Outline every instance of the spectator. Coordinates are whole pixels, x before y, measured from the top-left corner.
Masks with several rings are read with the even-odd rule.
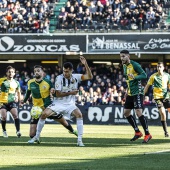
[[[65,24],[67,16],[67,11],[66,13],[64,6],[63,8],[62,6],[61,11],[58,17],[59,21],[59,28],[64,28],[65,26]]]
[[[74,28],[75,24],[76,13],[74,12],[74,8],[72,5],[70,8],[70,12],[68,12],[66,22],[66,26],[67,24],[68,28]]]
[[[86,110],[91,106],[92,106],[93,101],[92,101],[89,96],[88,94],[85,98],[85,102],[84,105]]]
[[[121,16],[122,15],[120,9],[118,8],[117,7],[114,11],[112,18],[112,22],[114,26],[118,26],[120,22]]]
[[[3,17],[0,21],[0,30],[2,33],[6,33],[8,28],[9,28],[9,23],[6,18],[7,17]]]
[[[80,29],[81,27],[82,25],[83,27],[82,23],[83,25],[83,20],[84,14],[82,6],[81,7],[80,5],[79,10],[76,14],[76,18],[75,19],[77,27],[78,28]],[[83,65],[82,64],[82,66],[83,66]],[[82,68],[83,70],[83,67]]]
[[[137,17],[136,23],[139,28],[142,24],[142,29],[144,29],[144,25],[146,22],[146,12],[142,9],[141,8]]]
[[[30,68],[27,66],[27,63],[23,63],[23,66],[20,70],[21,76],[23,76],[25,72],[27,72],[29,76],[31,72]]]
[[[22,32],[24,25],[24,21],[22,15],[19,14],[17,19],[16,20],[15,25],[15,29],[14,27],[15,32],[20,33]]]
[[[127,6],[122,14],[122,18],[120,22],[121,26],[128,29],[130,28],[131,21],[131,17],[132,15],[128,7]]]
[[[149,99],[149,96],[145,96],[144,99],[143,103],[146,107],[146,105],[150,105],[152,103]]]
[[[113,93],[111,88],[106,89],[108,90],[103,94],[103,96],[105,100],[105,102],[106,100],[108,105],[111,101],[111,98],[113,94]]]
[[[93,1],[91,1],[90,4],[91,5],[87,8],[89,8],[89,12],[93,15],[92,16],[93,19],[96,12],[96,7]]]
[[[115,0],[112,5],[113,12],[116,8],[119,8],[121,11],[121,0]]]
[[[83,86],[80,86],[79,89],[79,95],[81,96],[85,93],[83,92],[84,90]]]
[[[155,12],[153,11],[153,7],[150,7],[148,12],[146,14],[146,21],[149,25],[149,28],[153,28],[155,25]]]
[[[86,1],[83,1],[80,5],[82,8],[83,12],[85,12],[88,7],[87,6]]]
[[[51,79],[50,75],[48,71],[48,70],[45,69],[44,72],[44,78],[45,78],[49,80]]]
[[[124,105],[125,102],[124,102],[120,96],[118,96],[117,101],[116,103],[115,101],[115,104],[120,105]]]
[[[31,16],[30,17],[29,15],[28,20],[24,20],[23,30],[27,33],[32,31],[31,30],[33,20]]]
[[[86,8],[83,19],[83,25],[87,27],[88,27],[92,19],[92,16],[89,10],[89,8]]]
[[[136,9],[136,3],[132,0],[130,2],[129,9],[132,11]]]
[[[103,10],[104,8],[100,1],[97,1],[96,10],[95,14],[93,16],[93,21],[98,21],[96,22],[103,20],[103,16],[102,18],[103,14]]]
[[[27,13],[31,13],[31,8],[32,8],[31,6],[31,2],[29,0],[26,4],[25,8],[27,12]]]
[[[106,87],[104,82],[102,81],[100,85],[101,86],[97,86],[100,87],[101,91],[101,92],[103,95],[106,91]]]
[[[83,106],[84,104],[83,99],[82,101],[82,96],[78,96],[76,103],[78,105],[79,105]]]
[[[74,10],[76,14],[77,13],[79,9],[79,5],[78,1],[74,0],[74,2],[70,1],[71,2],[71,6],[74,6]]]
[[[70,10],[71,6],[70,1],[67,1],[65,8],[65,10],[68,14],[69,13],[72,11]]]
[[[32,33],[37,33],[40,27],[39,23],[37,19],[33,19],[31,27]]]
[[[106,99],[103,95],[102,99],[102,103],[100,104],[105,105],[109,104],[107,98]]]
[[[6,18],[9,23],[10,24],[13,19],[11,13],[11,11],[8,11],[6,17]]]
[[[96,99],[96,105],[98,105],[102,104],[102,93],[100,87],[97,87],[96,92],[97,101]]]

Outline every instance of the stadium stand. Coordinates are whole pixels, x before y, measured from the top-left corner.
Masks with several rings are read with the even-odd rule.
[[[79,3],[76,1],[68,1],[65,6],[66,12],[67,12],[67,16],[62,29],[74,29],[75,31],[90,30],[103,30],[107,31],[110,30],[114,31],[119,30],[147,30],[151,29],[156,30],[160,30],[164,28],[168,28],[169,24],[168,20],[169,14],[169,1],[167,2],[163,0],[140,1],[140,0],[136,1],[130,0],[132,1],[120,1],[122,0],[108,1],[109,0],[104,1],[98,0],[100,1],[83,1]],[[87,15],[85,11],[88,7],[90,13],[88,16],[88,24],[83,25],[83,21],[87,20]],[[56,30],[60,31],[61,27],[56,25]],[[73,21],[70,21],[70,14],[74,14],[71,19]],[[81,10],[79,7],[83,8],[81,14]],[[70,13],[70,7],[72,10]],[[79,17],[79,23],[77,21]]]
[[[170,20],[170,0],[97,0],[81,0],[69,0],[71,1],[63,0],[7,0],[0,0],[0,32],[3,33],[46,33],[51,33],[63,30],[66,32],[67,30],[72,29],[75,31],[107,31],[133,30],[150,30],[148,29],[157,30],[169,30]],[[63,12],[63,6],[66,9]]]

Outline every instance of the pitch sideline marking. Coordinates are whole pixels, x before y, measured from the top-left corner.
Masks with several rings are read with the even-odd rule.
[[[144,153],[144,155],[151,154],[157,154],[161,153],[170,152],[170,150],[161,150],[163,151],[150,152]]]

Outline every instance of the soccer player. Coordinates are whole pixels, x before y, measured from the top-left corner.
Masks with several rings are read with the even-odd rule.
[[[15,68],[11,67],[13,66],[8,66],[6,69],[6,76],[5,78],[1,78],[0,81],[1,90],[0,97],[1,109],[0,107],[1,118],[1,122],[3,133],[3,137],[8,137],[6,130],[6,125],[7,111],[10,111],[11,115],[12,114],[15,124],[16,129],[16,133],[17,137],[21,137],[20,128],[20,122],[18,117],[18,113],[16,101],[16,94],[19,102],[20,104],[21,100],[21,95],[20,86],[19,82],[14,79],[15,73]]]
[[[158,109],[161,117],[161,121],[165,136],[165,137],[169,137],[169,135],[167,129],[166,117],[166,113],[165,109],[167,109],[169,113],[170,111],[170,96],[168,91],[168,87],[170,84],[170,75],[168,73],[164,72],[164,66],[163,62],[158,62],[157,67],[158,72],[155,73],[151,75],[147,83],[147,84],[144,89],[144,94],[146,94],[150,86],[153,86],[153,93],[154,99],[156,103]]]
[[[144,139],[142,143],[147,143],[152,137],[150,133],[149,132],[146,118],[142,115],[143,103],[143,90],[141,82],[142,79],[146,79],[146,74],[142,68],[140,64],[132,60],[130,60],[130,55],[128,50],[123,50],[120,52],[120,56],[123,66],[124,75],[126,76],[126,80],[128,87],[128,92],[126,98],[126,100],[124,106],[124,114],[128,121],[135,131],[135,134],[131,141],[134,141],[143,136],[142,132],[140,132],[135,119],[133,115],[131,115],[131,110],[134,109],[144,130],[145,134],[145,135]]]
[[[63,113],[64,117],[66,117],[71,120],[72,116],[76,117],[77,128],[78,134],[77,145],[82,147],[84,145],[82,141],[83,131],[83,118],[82,114],[75,104],[75,96],[78,92],[78,83],[82,81],[92,79],[93,76],[85,58],[82,56],[80,56],[80,60],[83,65],[84,63],[84,65],[86,69],[86,73],[84,74],[74,74],[73,71],[73,67],[72,63],[68,62],[64,63],[63,68],[63,74],[59,75],[56,79],[55,86],[56,93],[55,91],[56,98],[53,102],[52,105],[48,106],[44,111],[41,116],[38,123],[37,128],[36,136],[29,141],[27,142],[32,143],[33,143],[38,140],[39,140],[40,134],[44,126],[46,117],[51,114],[51,112],[59,113]]]
[[[44,72],[42,66],[38,65],[36,65],[35,67],[34,65],[34,70],[35,78],[29,80],[28,83],[28,87],[24,100],[21,105],[21,107],[24,103],[28,102],[27,101],[31,94],[32,95],[33,105],[41,107],[42,109],[43,110],[52,103],[52,100],[50,95],[51,91],[55,91],[52,84],[48,79],[44,78]],[[73,130],[72,126],[63,118],[61,114],[57,114],[59,115],[55,117],[48,117],[54,119],[59,122],[65,127],[69,130],[69,132],[74,134],[77,135],[77,132]],[[30,135],[29,133],[30,138],[33,138],[35,136],[36,132],[37,124],[39,119],[36,119],[32,117],[31,119],[30,128]],[[51,115],[53,114],[55,113],[51,113]]]

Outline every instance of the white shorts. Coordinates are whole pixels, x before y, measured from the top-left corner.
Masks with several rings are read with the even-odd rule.
[[[67,118],[70,119],[72,118],[72,115],[71,115],[74,110],[77,109],[78,109],[76,105],[72,104],[67,104],[63,105],[63,104],[57,102],[53,102],[52,104],[47,107],[48,108],[55,112],[56,113],[62,113],[65,119],[65,116],[67,120]]]

